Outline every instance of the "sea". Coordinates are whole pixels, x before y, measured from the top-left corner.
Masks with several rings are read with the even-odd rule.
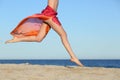
[[[25,64],[40,65],[50,65],[65,66],[76,66],[76,64],[67,59],[18,59],[20,60],[16,59],[18,60],[14,59],[12,60],[0,60],[0,64]],[[113,68],[120,68],[120,59],[81,59],[83,60],[79,60],[87,67],[98,67]]]

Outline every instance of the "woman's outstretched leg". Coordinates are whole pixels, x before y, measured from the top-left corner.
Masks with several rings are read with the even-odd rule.
[[[22,42],[41,42],[44,38],[46,35],[46,30],[47,24],[45,23],[44,22],[41,26],[41,28],[37,36],[29,36],[21,38],[19,38],[15,37],[11,40],[6,41],[5,43],[9,43]]]
[[[45,21],[45,22],[49,24],[51,27],[53,29],[57,32],[60,37],[63,44],[69,54],[71,58],[71,61],[76,63],[77,65],[82,66],[84,65],[78,60],[79,59],[75,56],[74,52],[73,52],[68,40],[67,35],[65,31],[61,25],[57,24],[53,21],[53,18],[51,18]],[[48,5],[56,11],[58,6],[58,0],[48,0]]]
[[[50,19],[46,21],[51,27],[53,29],[57,32],[60,37],[63,44],[69,54],[71,58],[71,61],[76,63],[77,65],[82,66],[84,65],[78,60],[79,59],[75,56],[74,52],[73,52],[68,40],[67,35],[62,26],[60,26],[53,22],[52,19]]]

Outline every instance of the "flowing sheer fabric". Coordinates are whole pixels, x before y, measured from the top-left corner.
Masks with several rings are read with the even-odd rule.
[[[30,16],[22,20],[17,26],[11,33],[12,35],[19,38],[23,37],[32,36],[37,36],[41,28],[43,21],[44,20],[41,20],[38,16],[37,18],[37,14],[36,16]],[[46,36],[49,30],[50,30],[50,26],[47,25],[46,29],[45,33],[46,31]]]

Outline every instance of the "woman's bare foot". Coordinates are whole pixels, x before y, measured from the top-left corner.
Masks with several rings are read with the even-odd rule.
[[[70,60],[75,63],[79,66],[84,67],[84,65],[76,58],[71,58]]]
[[[8,40],[4,43],[6,44],[15,42],[14,39],[10,39],[12,40]]]
[[[10,43],[20,42],[18,41],[20,40],[16,38],[12,38],[14,39],[8,40],[6,41],[5,44]]]

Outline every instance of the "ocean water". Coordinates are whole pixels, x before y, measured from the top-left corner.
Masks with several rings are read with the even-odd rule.
[[[66,66],[76,66],[76,64],[69,61],[70,60],[64,59],[41,59],[43,60],[39,59],[41,60],[36,59],[38,60],[34,59],[30,60],[26,60],[22,59],[24,60],[0,60],[0,64],[22,64],[27,63],[35,65],[35,64],[40,65],[51,65]],[[83,60],[79,60],[87,67],[98,67],[113,68],[120,68],[120,59],[114,60],[99,60],[101,59],[95,60],[90,60],[92,59],[89,60],[85,59]]]

